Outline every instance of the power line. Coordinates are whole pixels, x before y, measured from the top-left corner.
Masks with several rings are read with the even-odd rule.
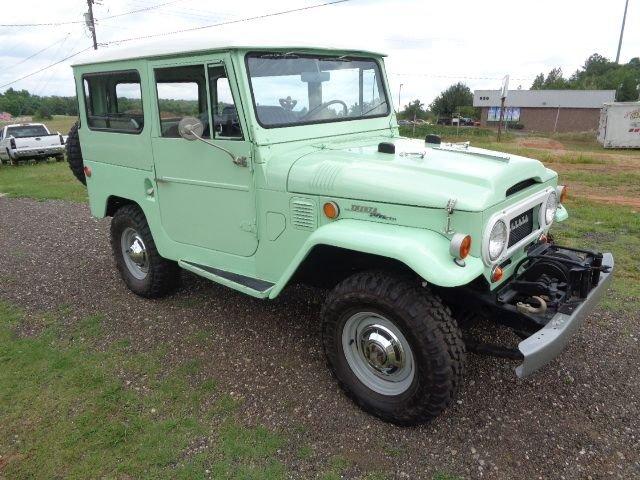
[[[119,17],[127,15],[135,14],[155,9],[160,8],[167,5],[178,3],[185,0],[173,0],[165,3],[153,5],[135,10],[120,13],[101,18],[97,18],[95,19],[97,22]]]
[[[322,7],[344,3],[351,1],[352,0],[336,0],[328,2],[277,12],[251,17],[221,22],[212,24],[166,32],[146,35],[111,41],[101,45],[107,45],[118,44],[131,41],[151,38],[206,29],[216,27],[232,24],[247,22],[255,20],[278,16],[298,12],[305,11]]]
[[[0,27],[29,27],[52,26],[57,26],[73,24],[84,24],[85,20],[80,20],[76,21],[45,22],[41,23],[22,23],[0,24]],[[180,2],[185,0],[173,0],[165,3],[154,5],[136,10],[111,15],[100,19],[96,18],[96,21],[109,19],[142,12],[159,8],[163,6]]]
[[[43,52],[51,48],[59,43],[64,41],[69,37],[70,33],[67,33],[66,36],[59,40],[34,53],[31,55],[14,64],[4,68],[3,70],[6,71],[16,67],[21,64],[33,58]]]
[[[16,79],[10,82],[0,85],[0,89],[5,87],[13,84],[17,82],[30,77],[55,66],[80,54],[92,48],[92,46],[88,46],[90,47],[85,48],[70,55],[62,59],[33,72]]]
[[[505,77],[488,77],[480,76],[452,75],[440,75],[424,73],[391,73],[392,75],[399,76],[416,76],[434,78],[452,79],[471,80],[501,80]],[[535,75],[531,77],[527,77],[519,78],[511,77],[512,81],[513,80],[525,81],[535,79]]]
[[[58,22],[36,23],[25,23],[17,24],[19,23],[4,24],[0,24],[0,27],[26,27],[49,26],[57,26],[75,24],[81,24],[86,23],[81,20],[79,21],[64,21]]]

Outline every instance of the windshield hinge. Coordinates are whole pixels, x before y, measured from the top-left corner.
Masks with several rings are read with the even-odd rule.
[[[446,207],[447,217],[445,229],[445,233],[447,234],[451,234],[455,233],[455,232],[451,230],[451,217],[454,211],[455,206],[458,200],[454,198],[450,198],[447,203]]]

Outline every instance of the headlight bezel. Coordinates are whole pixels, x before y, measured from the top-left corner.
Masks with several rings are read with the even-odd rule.
[[[549,227],[554,222],[556,213],[559,205],[559,200],[556,190],[549,192],[540,210],[540,224],[545,227]],[[552,197],[555,203],[552,214],[550,219],[548,219],[548,210]]]
[[[487,256],[489,260],[493,263],[500,259],[504,252],[507,247],[509,239],[509,229],[504,219],[497,219],[492,225],[487,238]],[[504,239],[502,245],[500,249],[495,256],[492,255],[491,248],[492,238],[495,230],[500,224],[504,230]]]

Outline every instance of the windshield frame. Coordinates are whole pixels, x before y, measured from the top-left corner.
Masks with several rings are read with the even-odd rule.
[[[325,54],[304,53],[300,52],[270,51],[249,51],[244,56],[245,70],[249,88],[254,117],[260,126],[265,129],[271,129],[291,127],[306,126],[333,123],[342,123],[346,122],[368,120],[388,117],[392,112],[390,103],[391,101],[387,86],[386,75],[381,63],[378,58],[365,56],[340,55],[339,51],[334,54],[324,53]],[[385,96],[386,109],[385,113],[360,117],[354,117],[330,119],[321,119],[302,122],[282,123],[273,125],[262,123],[258,114],[253,85],[249,67],[249,59],[260,55],[277,54],[284,55],[288,53],[294,54],[300,58],[334,59],[338,57],[354,61],[369,61],[375,64],[379,72],[382,92]]]

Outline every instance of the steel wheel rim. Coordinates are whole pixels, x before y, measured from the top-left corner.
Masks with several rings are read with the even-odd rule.
[[[411,385],[415,375],[415,360],[409,343],[396,325],[385,317],[379,314],[371,312],[358,312],[346,320],[342,333],[342,345],[345,357],[351,369],[358,379],[368,388],[382,395],[393,396],[403,394]]]
[[[121,239],[121,250],[125,264],[130,273],[138,280],[143,280],[148,275],[149,267],[149,261],[146,246],[140,234],[134,228],[128,227],[122,232]]]

